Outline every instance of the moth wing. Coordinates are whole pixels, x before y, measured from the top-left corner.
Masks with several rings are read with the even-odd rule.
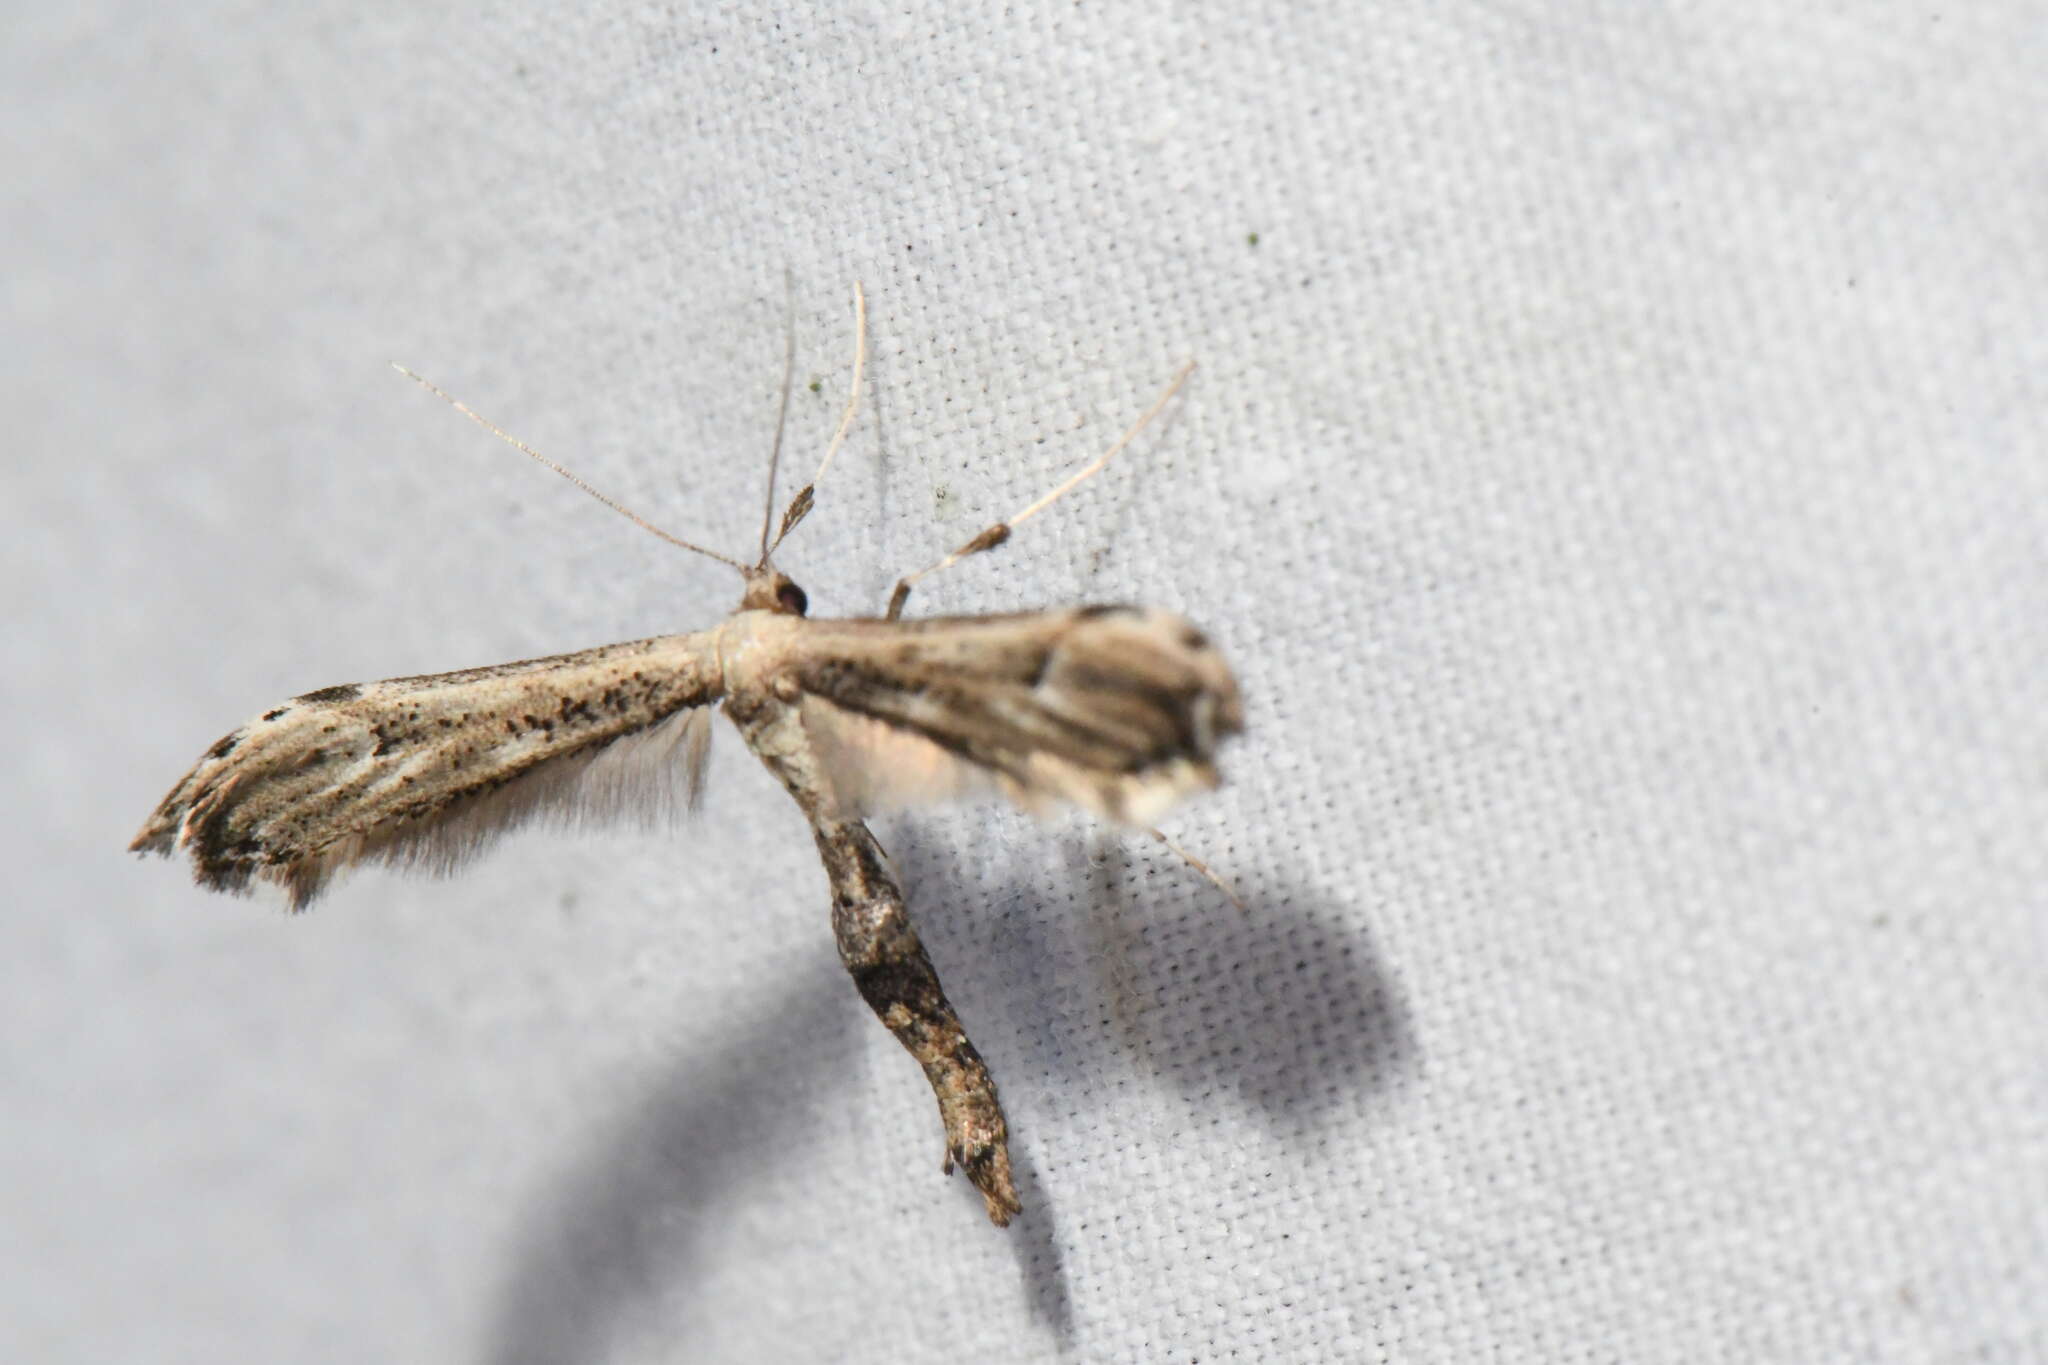
[[[160,805],[131,845],[131,851],[191,855],[197,882],[214,890],[246,892],[254,879],[281,885],[295,910],[309,905],[331,876],[366,859],[435,872],[451,872],[504,833],[535,818],[581,825],[627,817],[653,823],[677,817],[701,798],[718,677],[712,632],[658,638],[487,668],[320,689],[280,705],[215,744]]]
[[[1029,810],[1065,801],[1119,822],[1148,826],[1185,795],[1218,784],[1215,753],[1218,741],[1242,729],[1241,702],[1230,670],[1198,630],[1171,612],[1128,607],[1090,607],[1052,612],[900,622],[820,622],[802,637],[792,656],[806,729],[816,743],[841,806],[853,813],[996,791]]]

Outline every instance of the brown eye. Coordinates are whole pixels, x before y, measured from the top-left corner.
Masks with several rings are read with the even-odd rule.
[[[808,600],[804,590],[792,582],[785,581],[777,589],[778,603],[784,611],[802,617],[807,613]]]

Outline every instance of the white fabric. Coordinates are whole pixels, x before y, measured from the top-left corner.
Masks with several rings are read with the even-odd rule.
[[[0,1352],[7,1360],[2040,1361],[2048,1351],[2048,461],[2048,145],[2039,6],[836,6],[127,6],[17,7],[0,53],[8,131],[5,568],[7,755]],[[1151,843],[976,809],[887,821],[929,946],[1007,1101],[1028,1213],[998,1232],[941,1157],[930,1094],[836,967],[821,874],[797,812],[729,732],[719,734],[710,811],[677,836],[529,837],[446,883],[360,876],[303,919],[191,890],[181,868],[120,853],[156,799],[212,739],[284,696],[340,681],[459,667],[709,624],[737,599],[736,579],[633,530],[384,368],[400,359],[659,522],[737,554],[753,541],[782,348],[785,267],[794,276],[799,359],[786,487],[817,458],[846,381],[854,279],[870,291],[873,374],[858,431],[782,560],[823,615],[877,611],[891,582],[1092,458],[1190,356],[1202,367],[1168,419],[1091,487],[913,599],[925,613],[1125,598],[1186,611],[1240,670],[1250,733],[1225,756],[1230,786],[1167,827],[1246,892],[1246,918]]]

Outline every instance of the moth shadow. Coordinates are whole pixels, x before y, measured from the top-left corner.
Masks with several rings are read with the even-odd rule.
[[[1094,1094],[1104,1107],[1130,1070],[1175,1090],[1187,1108],[1208,1114],[1219,1098],[1230,1100],[1282,1142],[1307,1136],[1333,1113],[1394,1092],[1420,1064],[1408,1010],[1353,908],[1274,879],[1238,886],[1250,910],[1239,910],[1183,868],[1164,865],[1134,844],[1091,853],[1087,836],[1061,841],[1068,875],[1047,877],[1043,859],[1023,851],[993,865],[975,862],[971,843],[894,826],[886,837],[923,936],[971,1035],[1001,1009],[1012,1031],[978,1030],[999,1087],[1007,1077],[1055,1077],[1063,1110],[1085,1108]],[[1058,1148],[1058,1133],[1031,1134],[1012,1088],[1009,1108],[1024,1216],[1009,1230],[1031,1309],[1065,1347],[1070,1341],[1072,1309],[1063,1265],[1057,1201],[1029,1159],[1034,1147]],[[994,899],[993,913],[967,914],[962,907]]]
[[[1040,1176],[1028,1146],[1012,1142],[1012,1170],[1024,1211],[1001,1235],[1007,1236],[1026,1297],[1026,1308],[1063,1351],[1072,1345],[1073,1323],[1072,1303],[1064,1262],[1058,1214],[1050,1191]]]
[[[825,1103],[841,1075],[858,1074],[855,1030],[865,1012],[836,961],[829,956],[809,970],[797,971],[785,992],[732,1019],[731,1043],[671,1068],[645,1098],[576,1161],[524,1218],[512,1266],[501,1284],[482,1359],[496,1365],[612,1358],[621,1338],[637,1326],[673,1330],[675,1295],[693,1279],[697,1235],[735,1196],[779,1168],[797,1167],[809,1142],[827,1142]]]
[[[1129,848],[1102,853],[1076,837],[1060,844],[1070,875],[1047,878],[1042,860],[1013,854],[1010,867],[978,866],[960,842],[894,829],[886,836],[921,931],[969,1031],[980,1038],[999,1087],[1010,1077],[1051,1076],[1076,1096],[1110,1089],[1131,1068],[1174,1089],[1191,1108],[1226,1099],[1283,1137],[1320,1121],[1343,1101],[1396,1088],[1417,1062],[1406,1010],[1353,910],[1282,881],[1242,883],[1248,915],[1205,888],[1193,895]],[[861,1068],[862,1030],[878,1027],[828,950],[789,977],[784,989],[732,1019],[727,1043],[673,1067],[563,1173],[523,1220],[512,1265],[501,1284],[481,1359],[496,1365],[607,1358],[634,1327],[676,1328],[674,1306],[697,1272],[697,1231],[744,1191],[800,1163],[807,1145],[830,1141],[834,1097]],[[1063,1350],[1072,1344],[1073,1313],[1056,1192],[1037,1171],[1030,1137],[1011,1148],[1025,1213],[1005,1232],[1024,1293],[1024,1306]],[[986,917],[961,913],[962,906],[986,899],[993,883],[1001,908]],[[1014,1026],[995,1048],[987,1022],[1000,1013]],[[960,1216],[978,1221],[981,1212],[961,1181]]]
[[[1025,1056],[990,1059],[995,1070],[1056,1075],[1072,1094],[1083,1094],[1123,1070],[1134,1070],[1204,1109],[1223,1099],[1282,1137],[1313,1129],[1332,1113],[1391,1097],[1418,1069],[1420,1056],[1398,985],[1376,951],[1359,908],[1279,878],[1239,883],[1243,912],[1178,863],[1126,838],[1077,835],[1060,840],[1070,876],[1047,879],[1042,860],[1012,877],[984,874],[973,887],[960,876],[961,852],[899,836],[898,860],[912,867],[910,898],[957,1003],[1006,999]],[[993,881],[1002,907],[987,924],[972,926],[943,906],[986,897]]]
[[[501,1282],[481,1358],[490,1365],[521,1365],[608,1358],[638,1329],[688,1334],[691,1305],[676,1306],[697,1273],[697,1231],[744,1191],[801,1166],[807,1145],[832,1141],[832,1116],[847,1077],[865,1075],[859,1056],[867,1030],[879,1027],[828,947],[811,969],[795,972],[786,990],[732,1020],[727,1044],[672,1067],[562,1173],[522,1220],[511,1267]],[[986,1226],[980,1198],[958,1174],[959,1217],[991,1237],[1009,1238],[1027,1293],[1026,1308],[1062,1347],[1071,1336],[1072,1314],[1060,1244],[1048,1196],[1028,1154],[1017,1152],[1014,1171],[1027,1211],[1005,1232]],[[902,1154],[922,1171],[926,1148]]]

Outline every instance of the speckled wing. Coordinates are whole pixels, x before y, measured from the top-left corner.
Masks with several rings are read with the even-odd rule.
[[[994,789],[1028,809],[1063,800],[1120,822],[1148,826],[1183,796],[1218,784],[1215,753],[1218,741],[1243,729],[1237,683],[1217,652],[1194,626],[1168,611],[1118,606],[1095,606],[1025,614],[904,621],[819,621],[796,637],[786,667],[841,806],[852,813]]]
[[[367,858],[444,872],[461,863],[498,835],[536,816],[583,822],[633,814],[654,820],[696,802],[708,751],[710,704],[719,699],[715,630],[452,673],[323,688],[283,703],[216,743],[161,804],[130,846],[135,852],[189,853],[200,885],[240,893],[256,878],[283,886],[295,910],[308,905],[331,875]]]

